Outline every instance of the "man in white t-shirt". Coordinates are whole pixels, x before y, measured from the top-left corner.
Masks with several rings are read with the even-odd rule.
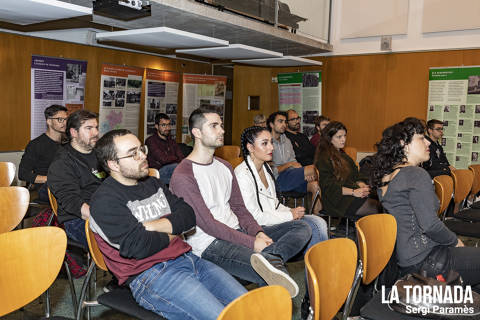
[[[311,237],[311,228],[303,221],[291,221],[263,228],[257,223],[245,206],[232,168],[229,163],[213,156],[215,149],[224,145],[224,131],[221,118],[216,112],[200,108],[193,111],[189,119],[189,128],[195,142],[193,152],[176,167],[170,182],[170,188],[174,194],[184,199],[194,210],[197,222],[196,232],[187,238],[187,242],[191,245],[195,254],[220,266],[236,277],[263,285],[267,283],[285,286],[293,298],[298,294],[298,287],[294,280],[289,276],[284,264],[303,249]]]

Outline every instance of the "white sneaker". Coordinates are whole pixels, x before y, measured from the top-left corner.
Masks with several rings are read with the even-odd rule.
[[[280,258],[276,258],[268,260],[262,255],[259,253],[253,253],[250,260],[253,269],[263,278],[268,285],[279,285],[287,289],[292,298],[298,295],[299,288],[295,281],[289,276],[284,266],[283,262]]]

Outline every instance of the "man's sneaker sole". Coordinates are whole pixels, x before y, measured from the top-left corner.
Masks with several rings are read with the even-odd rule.
[[[294,280],[286,273],[274,267],[265,257],[258,253],[256,253],[251,255],[250,261],[253,269],[263,278],[268,285],[279,285],[287,289],[291,297],[293,298],[298,295],[299,290],[298,286]]]

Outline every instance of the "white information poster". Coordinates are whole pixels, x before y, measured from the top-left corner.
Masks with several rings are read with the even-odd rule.
[[[158,113],[165,113],[171,118],[171,137],[175,139],[177,123],[178,101],[178,93],[180,76],[179,73],[152,69],[146,69],[146,83],[145,106],[145,138],[156,132],[154,119]]]
[[[427,120],[436,119],[444,122],[444,135],[441,142],[450,164],[459,169],[466,169],[471,164],[480,164],[479,158],[480,148],[479,140],[480,134],[480,67],[475,67],[470,67],[431,68],[429,72],[429,88],[428,111]]]
[[[144,69],[135,67],[113,65],[107,64],[102,64],[99,116],[99,129],[101,135],[113,129],[128,129],[138,136],[139,120],[142,84]]]
[[[182,137],[182,142],[189,143],[191,138],[188,131],[188,119],[191,113],[197,108],[202,107],[211,108],[220,114],[223,119],[225,108],[225,97],[227,77],[225,76],[204,75],[190,74],[183,74],[183,114]]]
[[[302,118],[301,129],[303,133],[310,137],[315,133],[315,129],[314,120],[316,116],[321,115],[321,98],[322,85],[321,72],[319,71],[313,71],[309,72],[287,73],[278,74],[279,110],[286,111],[293,108]]]
[[[57,104],[65,106],[69,113],[73,112],[84,107],[85,82],[86,80],[87,62],[85,61],[33,55],[31,65],[31,139],[34,139],[46,131],[46,126],[44,114],[44,110],[52,104]]]

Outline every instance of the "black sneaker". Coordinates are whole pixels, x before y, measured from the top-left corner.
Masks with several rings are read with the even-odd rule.
[[[292,298],[298,295],[299,290],[298,286],[294,280],[290,277],[281,258],[277,257],[269,256],[268,259],[259,253],[255,253],[251,255],[251,263],[252,267],[265,281],[269,285],[278,285],[282,286],[287,289]]]
[[[118,285],[118,281],[116,279],[112,279],[103,287],[103,291],[106,293],[108,293],[116,289],[122,288]]]

